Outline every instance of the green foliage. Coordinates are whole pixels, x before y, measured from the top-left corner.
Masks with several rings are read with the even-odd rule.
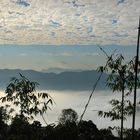
[[[51,108],[48,106],[53,104],[52,98],[51,98],[48,93],[38,93],[36,92],[36,88],[38,85],[38,83],[34,82],[31,81],[27,79],[27,78],[20,74],[20,78],[12,78],[10,83],[7,87],[5,91],[6,96],[2,97],[1,100],[3,102],[10,102],[14,104],[14,105],[19,107],[20,109],[20,115],[21,117],[25,117],[25,116],[30,119],[32,118],[33,120],[33,115],[41,114],[41,115],[46,112],[48,108]]]

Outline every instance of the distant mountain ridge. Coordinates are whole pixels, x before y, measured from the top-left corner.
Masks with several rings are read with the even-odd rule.
[[[61,68],[53,67],[55,68],[43,69],[42,72],[49,73],[54,73],[58,74],[64,72],[80,72],[84,70],[78,69],[69,69]]]
[[[40,84],[39,88],[44,90],[48,89],[49,90],[91,90],[93,85],[96,81],[99,75],[99,73],[98,72],[94,70],[90,70],[75,72],[76,71],[72,72],[68,71],[69,72],[53,73],[48,73],[31,70],[10,69],[9,69],[0,69],[0,90],[5,88],[9,83],[11,78],[14,77],[19,77],[19,73],[20,73],[25,76],[29,79],[33,81],[37,82]],[[106,89],[105,84],[106,86],[106,79],[108,75],[104,73],[97,87],[97,90],[104,90]]]

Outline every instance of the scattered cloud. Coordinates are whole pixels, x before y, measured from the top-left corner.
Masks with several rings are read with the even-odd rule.
[[[81,53],[75,52],[61,52],[53,53],[55,52],[51,53],[47,53],[47,55],[55,57],[86,57],[99,56],[99,53],[97,52],[79,52]]]
[[[99,53],[95,53],[97,52],[93,53],[83,53],[83,56],[99,56]]]
[[[49,56],[61,57],[59,56],[68,57],[73,56],[75,55],[69,52],[65,52],[57,53],[52,52],[54,53],[48,53]]]
[[[123,45],[131,45],[136,44],[137,36],[138,19],[140,14],[140,4],[139,0],[104,0],[106,1],[98,0],[93,0],[95,1],[87,0],[40,0],[0,0],[0,27],[1,31],[0,36],[0,44],[54,44],[58,45],[65,44],[82,44],[93,45],[97,44],[106,45],[112,44]],[[11,33],[6,32],[9,30]]]

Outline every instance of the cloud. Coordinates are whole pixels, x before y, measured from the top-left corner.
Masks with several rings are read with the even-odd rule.
[[[106,1],[98,0],[46,0],[0,0],[0,27],[1,31],[0,36],[0,44],[53,44],[57,45],[64,44],[82,44],[93,45],[97,44],[106,45],[114,44],[121,45],[131,45],[136,44],[137,36],[138,19],[140,14],[140,2],[137,0],[104,0]],[[10,30],[11,34],[7,33],[6,30]]]
[[[18,55],[25,57],[29,54],[26,53],[21,53]]]
[[[61,57],[59,56],[63,57],[67,57],[74,56],[74,54],[69,52],[60,52],[62,53],[58,52],[60,53],[52,52],[54,53],[46,53],[50,56]]]
[[[86,56],[99,56],[99,53],[95,53],[97,52],[93,53],[84,53],[81,55]]]

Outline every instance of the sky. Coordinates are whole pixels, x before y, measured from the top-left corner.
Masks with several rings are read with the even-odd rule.
[[[39,71],[45,71],[50,68],[57,68],[75,70],[89,70],[96,69],[100,66],[105,64],[107,59],[104,53],[100,50],[98,46],[90,45],[59,45],[61,46],[55,45],[23,45],[0,45],[0,68],[3,69],[23,69],[28,70],[26,69],[31,69]],[[116,53],[120,54],[120,53],[124,55],[126,62],[133,58],[135,55],[136,46],[126,46],[128,47],[113,45],[106,46],[102,46],[102,47],[110,56],[116,49]]]
[[[126,57],[126,59],[133,57],[135,54],[135,50],[137,39],[137,31],[138,23],[140,12],[140,0],[0,0],[0,68],[7,68],[16,69],[14,68],[41,70],[55,67],[73,69],[96,69],[100,65],[105,64],[105,58],[104,56],[97,46],[100,45],[109,53],[113,52],[114,49],[118,49],[118,53],[123,53]]]

